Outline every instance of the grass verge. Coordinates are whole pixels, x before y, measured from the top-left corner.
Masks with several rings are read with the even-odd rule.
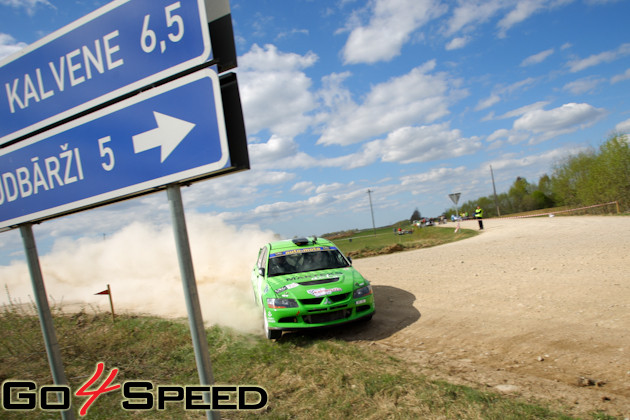
[[[373,230],[339,233],[325,236],[336,244],[346,256],[353,258],[360,258],[414,249],[431,247],[469,238],[478,234],[476,230],[466,229],[460,229],[455,233],[456,225],[451,223],[452,227],[440,227],[432,226],[420,228],[410,226],[408,222],[404,225],[398,224]],[[402,234],[397,233],[398,227],[410,233]]]
[[[206,330],[216,384],[261,386],[267,390],[270,400],[265,408],[255,411],[222,411],[223,419],[267,418],[272,419],[334,419],[355,418],[376,419],[443,418],[474,419],[568,419],[572,417],[545,407],[522,402],[515,399],[471,388],[428,379],[414,374],[407,364],[383,352],[334,338],[334,330],[324,336],[315,334],[287,334],[278,343],[216,327]],[[156,385],[196,385],[198,381],[194,354],[186,322],[136,316],[120,316],[114,323],[108,314],[64,314],[55,309],[54,322],[68,379],[73,394],[92,376],[98,362],[105,362],[105,374],[115,367],[121,369],[112,384],[121,384],[128,380],[147,380]],[[0,328],[3,333],[0,349],[0,382],[10,379],[34,380],[39,386],[52,383],[38,319],[21,306],[11,305],[2,308],[0,315]],[[124,411],[121,407],[122,396],[118,390],[100,396],[91,406],[85,418],[96,419],[156,418],[181,419],[205,418],[204,411],[184,411],[182,403],[169,403],[166,410]],[[59,413],[37,410],[28,412],[1,412],[0,417],[9,419],[60,418]],[[74,397],[73,406],[76,413],[86,399]],[[94,384],[94,388],[102,384],[105,375]]]

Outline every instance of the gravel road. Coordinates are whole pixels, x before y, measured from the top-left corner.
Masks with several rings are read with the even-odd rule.
[[[594,410],[603,410],[606,414],[630,418],[630,217],[602,216],[579,216],[575,217],[545,217],[521,219],[486,219],[485,229],[476,237],[442,246],[356,260],[354,266],[371,281],[375,290],[377,313],[370,323],[348,330],[344,337],[367,346],[377,346],[408,362],[411,370],[437,378],[562,405],[574,415],[583,415]],[[478,229],[476,221],[461,222],[463,228]],[[454,229],[455,225],[449,222],[445,228]]]

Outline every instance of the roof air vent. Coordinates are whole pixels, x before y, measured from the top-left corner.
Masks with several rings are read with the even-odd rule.
[[[301,237],[303,238],[294,238],[292,241],[295,245],[300,246],[308,245],[308,241],[309,242],[307,238]]]

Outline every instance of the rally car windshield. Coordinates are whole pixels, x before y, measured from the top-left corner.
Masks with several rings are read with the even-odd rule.
[[[348,267],[349,263],[337,249],[322,250],[284,255],[272,254],[269,259],[268,272],[268,277],[313,271]]]

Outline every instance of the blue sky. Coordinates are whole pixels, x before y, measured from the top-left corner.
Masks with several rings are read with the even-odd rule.
[[[483,1],[391,0],[231,0],[239,67],[237,71],[248,137],[251,170],[195,184],[182,190],[187,213],[202,213],[239,227],[254,227],[288,237],[372,226],[368,193],[370,189],[377,227],[409,218],[416,208],[425,216],[437,216],[451,206],[448,193],[461,192],[461,202],[492,194],[491,164],[498,192],[505,192],[519,175],[534,183],[564,157],[587,147],[597,147],[613,132],[630,133],[630,33],[628,29],[630,2],[623,0],[487,0]],[[137,221],[159,224],[171,222],[166,194],[159,193],[42,223],[34,228],[42,253],[58,242],[74,237],[105,237]],[[0,58],[11,54],[107,3],[99,0],[0,0]],[[0,264],[23,257],[18,231],[0,233]]]

